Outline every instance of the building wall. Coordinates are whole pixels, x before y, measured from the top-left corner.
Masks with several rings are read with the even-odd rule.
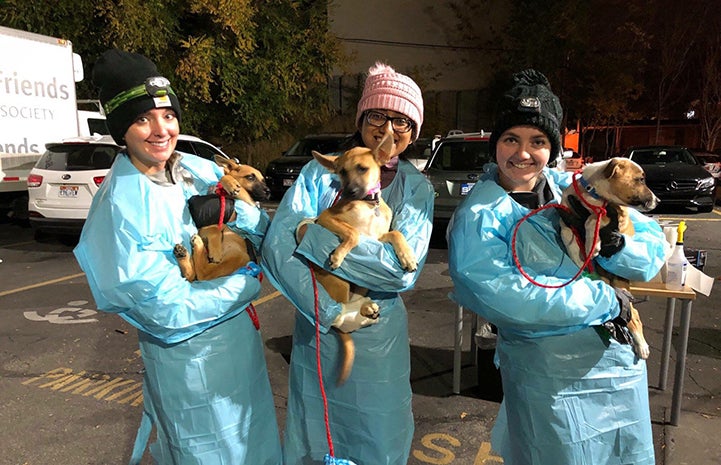
[[[479,56],[482,52],[475,44],[458,39],[454,15],[444,2],[433,0],[397,0],[392,2],[377,0],[332,0],[329,5],[328,12],[331,33],[340,39],[347,61],[335,70],[331,86],[331,105],[338,113],[348,116],[354,112],[363,78],[369,67],[377,61],[385,62],[397,70],[414,78],[422,90],[426,107],[423,134],[428,135],[454,129],[473,131],[488,129],[488,123],[481,118],[484,93],[489,77]],[[478,19],[485,22],[488,18]]]

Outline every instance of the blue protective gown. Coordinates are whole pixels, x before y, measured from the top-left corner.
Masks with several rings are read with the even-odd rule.
[[[498,326],[496,357],[501,373],[504,397],[492,434],[492,445],[503,457],[506,465],[589,465],[654,464],[654,453],[648,398],[646,363],[635,357],[631,346],[603,339],[592,326],[617,317],[620,310],[613,288],[601,281],[582,277],[559,289],[544,288],[534,285],[521,275],[514,263],[511,244],[514,227],[529,210],[516,202],[497,184],[497,165],[492,165],[456,211],[448,229],[450,273],[455,287],[452,298]],[[517,251],[522,268],[538,283],[558,286],[573,277],[579,269],[564,252],[560,239],[558,209],[546,209],[520,225],[517,238]],[[664,262],[665,239],[657,222],[633,210],[632,215],[636,235],[626,236],[624,249],[609,258],[598,257],[597,261],[604,268],[628,279],[646,281],[655,276]],[[545,169],[544,172],[557,200],[570,181],[568,174]]]
[[[174,245],[181,242],[190,250],[190,238],[196,231],[185,203],[190,196],[205,193],[216,184],[223,172],[213,163],[192,155],[181,158],[180,163],[192,178],[172,185],[156,184],[134,167],[125,153],[116,158],[110,171],[93,200],[75,255],[86,275],[98,308],[118,315],[137,328],[144,367],[144,414],[131,463],[137,463],[142,455],[152,424],[157,427],[157,441],[149,447],[156,462],[163,465],[277,465],[282,463],[275,409],[266,367],[261,337],[244,310],[260,294],[260,284],[254,273],[244,269],[230,276],[208,281],[190,283],[182,277],[173,252]],[[259,244],[269,222],[266,212],[241,202],[234,202],[239,219],[230,226],[241,230],[255,244]]]
[[[360,244],[352,250],[335,274],[371,290],[368,295],[381,306],[379,323],[352,332],[357,354],[350,377],[342,387],[336,387],[340,349],[337,333],[328,330],[342,308],[318,284],[323,379],[328,401],[331,432],[336,457],[350,460],[360,465],[406,465],[413,436],[413,418],[411,409],[410,356],[406,309],[398,294],[413,287],[425,261],[432,227],[433,191],[429,183],[409,162],[400,161],[395,179],[381,193],[393,212],[392,228],[404,233],[420,264],[416,273],[407,273],[402,270],[391,245],[361,235]],[[328,450],[316,362],[314,295],[308,260],[324,267],[331,252],[341,243],[336,235],[315,224],[310,224],[300,245],[296,245],[295,230],[301,220],[314,217],[333,204],[339,189],[339,179],[313,160],[307,164],[280,204],[262,246],[263,267],[269,279],[297,308],[290,369],[288,406],[283,448],[285,465],[321,464]]]

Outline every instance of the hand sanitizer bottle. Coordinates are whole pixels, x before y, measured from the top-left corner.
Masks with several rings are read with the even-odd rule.
[[[666,288],[670,290],[681,290],[685,284],[688,265],[688,261],[685,256],[683,245],[683,235],[686,228],[685,221],[680,221],[677,230],[678,233],[676,245],[672,253],[667,262],[667,271]]]

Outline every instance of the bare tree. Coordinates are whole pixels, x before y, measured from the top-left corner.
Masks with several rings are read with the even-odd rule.
[[[699,23],[695,21],[689,21],[689,18],[703,18],[707,12],[708,7],[707,2],[691,0],[680,3],[675,0],[665,0],[651,3],[656,9],[653,25],[649,32],[652,36],[653,46],[649,51],[654,55],[649,60],[649,69],[652,85],[656,90],[656,106],[655,110],[656,128],[655,142],[658,143],[661,130],[661,121],[673,116],[668,114],[671,100],[685,94],[687,82],[680,78],[691,64],[691,52],[696,45],[700,35]]]
[[[698,115],[701,128],[701,142],[703,147],[710,151],[716,148],[721,131],[721,56],[719,52],[721,48],[721,28],[717,27],[709,29],[702,52],[699,56],[699,70],[701,74],[700,98],[692,103]]]

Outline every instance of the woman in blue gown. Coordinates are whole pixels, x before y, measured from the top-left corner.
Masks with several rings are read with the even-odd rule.
[[[619,314],[626,309],[624,293],[585,275],[563,287],[556,287],[571,279],[579,269],[565,253],[560,239],[558,210],[551,208],[535,214],[519,226],[515,246],[518,262],[535,283],[523,277],[514,258],[513,236],[517,223],[536,206],[559,202],[562,190],[570,184],[570,175],[547,168],[548,161],[560,154],[561,106],[544,76],[532,69],[514,75],[514,84],[504,93],[490,142],[495,160],[454,214],[448,232],[450,273],[455,286],[453,299],[493,323],[499,331],[495,358],[501,373],[504,397],[492,433],[492,445],[508,465],[653,465],[654,451],[649,409],[646,363],[635,356],[632,346],[616,341],[601,324],[622,332],[627,331]],[[648,280],[657,274],[664,261],[665,239],[657,222],[632,210],[635,235],[611,235],[617,240],[604,246],[596,262],[604,268],[630,280]]]

